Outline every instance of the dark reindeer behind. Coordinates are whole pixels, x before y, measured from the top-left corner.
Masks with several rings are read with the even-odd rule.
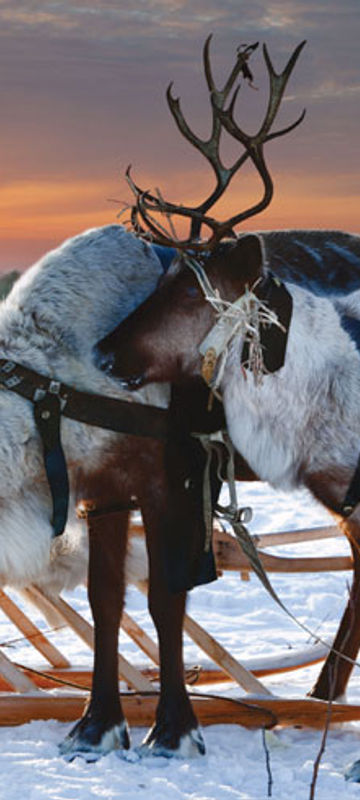
[[[294,124],[273,134],[271,128],[291,70],[301,48],[300,44],[282,75],[276,76],[265,48],[265,58],[270,77],[270,98],[265,118],[257,134],[249,138],[234,122],[235,93],[227,109],[223,108],[228,92],[217,93],[211,75],[206,45],[205,68],[213,111],[213,138],[205,147],[191,134],[175,100],[170,105],[178,125],[190,141],[205,152],[217,175],[217,187],[226,188],[234,171],[224,177],[218,151],[221,129],[229,131],[245,148],[238,165],[250,157],[262,179],[265,193],[260,203],[222,223],[209,216],[208,200],[196,209],[178,207],[131,184],[137,198],[132,217],[138,229],[147,230],[162,243],[178,247],[179,257],[155,293],[131,316],[96,346],[97,363],[129,388],[168,380],[191,392],[195,403],[201,375],[222,395],[228,428],[235,446],[256,475],[283,489],[305,485],[336,517],[349,540],[354,560],[354,574],[350,597],[331,651],[313,690],[314,696],[323,698],[344,693],[360,644],[360,514],[356,500],[350,508],[348,492],[358,461],[360,418],[358,399],[360,387],[360,358],[356,342],[360,323],[360,238],[346,233],[327,231],[283,231],[236,237],[232,228],[264,207],[272,195],[272,182],[263,156],[264,143],[294,128]],[[285,364],[273,373],[266,371],[262,334],[277,322],[276,310],[261,323],[262,315],[269,313],[269,286],[278,286],[269,270],[284,281],[283,291],[293,308],[288,337],[284,342]],[[196,234],[180,241],[166,235],[163,224],[154,220],[159,212],[165,219],[177,214],[193,220]],[[214,325],[233,314],[234,329],[218,352],[207,338]],[[199,239],[199,225],[206,225],[210,231],[207,241]],[[229,92],[233,85],[229,79],[225,87]],[[210,342],[207,351],[202,347],[204,340]]]

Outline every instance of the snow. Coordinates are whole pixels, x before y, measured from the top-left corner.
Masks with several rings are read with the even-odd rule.
[[[138,729],[132,731],[132,749],[127,761],[114,752],[91,765],[78,758],[70,764],[59,756],[57,747],[72,725],[51,720],[34,722],[17,727],[0,729],[0,800],[18,800],[24,796],[32,800],[84,800],[91,798],[125,800],[235,800],[264,800],[268,795],[268,777],[262,731],[250,731],[235,725],[215,725],[204,728],[207,756],[191,760],[156,758],[138,759],[135,749],[146,731]],[[309,637],[277,606],[254,576],[247,582],[241,580],[238,573],[228,572],[213,584],[194,590],[189,596],[188,612],[242,662],[312,645]],[[330,573],[269,575],[274,587],[282,600],[301,621],[323,638],[332,638],[346,600],[350,573]],[[322,732],[296,727],[280,729],[266,734],[273,783],[271,796],[277,800],[301,800],[309,797],[314,761],[319,750]],[[271,491],[265,484],[238,484],[239,503],[253,506],[254,516],[249,529],[255,533],[304,528],[332,524],[331,517],[304,492],[288,495]],[[344,780],[344,768],[360,756],[360,723],[348,723],[330,730],[317,781],[316,799],[360,798],[360,786]],[[310,689],[319,670],[319,664],[299,670],[262,679],[270,690],[279,696],[302,697]],[[15,661],[43,668],[44,664],[31,646],[25,642],[6,618],[0,617],[0,646]],[[349,552],[343,537],[274,548],[268,552],[290,555],[343,555]],[[91,664],[89,651],[74,634],[65,629],[48,635],[77,667]],[[127,610],[149,634],[154,634],[144,597],[131,585],[127,594]],[[144,656],[122,631],[121,650],[134,664],[144,664]],[[90,621],[84,586],[64,597]],[[188,666],[207,662],[194,643],[185,636],[185,661]],[[348,691],[348,701],[360,702],[360,670],[355,667]],[[195,691],[222,692],[228,696],[244,697],[241,688],[228,685],[199,688]],[[45,630],[47,625],[34,610],[27,609],[31,617]]]

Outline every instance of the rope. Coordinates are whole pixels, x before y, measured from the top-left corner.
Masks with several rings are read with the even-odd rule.
[[[75,682],[72,682],[66,679],[62,679],[59,677],[51,675],[47,672],[26,666],[18,662],[11,662],[18,668],[25,671],[38,676],[43,677],[55,683],[84,691],[91,692],[91,686],[84,686]]]
[[[271,728],[277,725],[278,721],[275,715],[270,709],[266,709],[253,703],[248,703],[244,701],[233,698],[229,698],[209,693],[191,692],[187,694],[194,699],[209,699],[225,701],[248,709],[251,711],[256,711],[269,717],[269,724],[263,727]],[[52,681],[57,684],[67,686],[71,688],[79,689],[82,691],[91,692],[91,687],[78,684],[74,682],[50,675],[46,672],[25,666],[17,662],[13,662],[16,667]],[[135,691],[120,692],[121,696],[152,697],[156,697],[160,696],[159,690],[149,691],[145,691],[133,690]]]
[[[248,709],[250,711],[254,711],[263,714],[269,715],[269,725],[262,726],[266,728],[272,728],[278,724],[278,720],[275,714],[269,709],[255,703],[251,703],[235,698],[225,697],[210,693],[194,692],[189,692],[187,693],[190,698],[195,699],[221,700],[221,702],[225,702]],[[134,691],[132,692],[121,693],[123,697],[127,695],[132,696],[145,697],[160,696],[158,691],[150,692],[152,691]]]
[[[261,338],[261,326],[275,326],[285,332],[285,328],[279,320],[277,315],[255,292],[256,287],[261,283],[261,279],[257,280],[252,288],[245,287],[243,293],[236,301],[232,303],[221,298],[217,289],[213,287],[202,265],[192,258],[186,255],[184,262],[194,273],[203,292],[205,299],[214,309],[217,321],[200,345],[199,350],[204,359],[202,374],[209,386],[216,396],[222,380],[230,344],[236,335],[241,335],[244,344],[248,345],[248,357],[245,365],[253,374],[256,383],[260,383],[267,370],[264,362]]]
[[[67,627],[67,623],[42,630],[30,635],[26,635],[7,640],[0,642],[0,648],[11,648],[20,643],[27,642],[31,642],[36,639],[43,635],[49,637],[51,634],[64,629]]]

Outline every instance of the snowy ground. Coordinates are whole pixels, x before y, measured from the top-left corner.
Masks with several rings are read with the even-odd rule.
[[[265,758],[261,731],[248,731],[237,726],[214,725],[205,729],[207,756],[192,761],[168,760],[161,758],[130,762],[122,760],[114,753],[91,765],[79,759],[67,764],[58,754],[57,746],[71,726],[57,721],[37,722],[13,728],[0,728],[0,800],[46,800],[86,800],[90,798],[168,800],[265,800],[268,791]],[[189,599],[189,612],[213,634],[240,660],[306,647],[310,639],[276,606],[255,577],[244,583],[236,573],[227,573],[214,584],[194,590]],[[284,575],[271,578],[275,589],[294,614],[325,639],[333,634],[346,599],[348,572],[312,575]],[[272,797],[278,800],[308,800],[314,760],[319,749],[321,733],[304,729],[287,728],[270,735],[268,743],[273,781]],[[266,532],[325,525],[330,518],[304,494],[291,495],[275,494],[262,484],[247,484],[241,488],[241,505],[253,505],[255,514],[250,527],[253,532]],[[317,799],[360,798],[360,784],[345,783],[343,773],[345,766],[360,757],[360,722],[331,729],[320,768],[316,792]],[[284,696],[304,696],[311,686],[319,668],[315,666],[263,680],[274,693]],[[44,666],[7,620],[0,618],[0,645],[13,641],[4,651],[15,660],[35,666]],[[274,549],[275,554],[334,555],[347,553],[347,544],[342,538]],[[89,653],[77,638],[66,630],[56,633],[54,640],[76,666],[90,664]],[[148,632],[153,633],[144,600],[134,587],[129,588],[127,602],[128,610]],[[144,664],[144,657],[125,635],[121,634],[121,651],[135,663]],[[70,602],[89,619],[85,590],[81,588],[69,596]],[[360,671],[355,667],[348,694],[349,700],[360,702]],[[200,655],[195,645],[185,640],[186,665],[199,663]],[[134,748],[141,740],[145,731],[137,729],[132,732]],[[226,689],[229,695],[243,697],[240,689]]]

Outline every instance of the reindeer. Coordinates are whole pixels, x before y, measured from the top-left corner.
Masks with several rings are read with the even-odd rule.
[[[235,80],[233,70],[222,91],[216,88],[209,63],[209,39],[204,50],[205,73],[211,100],[213,123],[211,138],[205,142],[196,137],[184,119],[179,103],[168,90],[169,107],[182,134],[206,156],[216,174],[216,188],[198,208],[167,203],[159,193],[144,192],[128,175],[135,197],[132,220],[139,236],[150,236],[160,244],[177,248],[179,255],[153,295],[96,346],[94,357],[97,365],[129,390],[168,381],[191,394],[195,404],[200,383],[204,377],[211,392],[222,399],[229,434],[237,450],[260,479],[269,481],[275,487],[288,489],[304,486],[334,514],[350,543],[354,561],[353,582],[349,599],[334,644],[311,694],[319,698],[338,697],[344,693],[360,643],[360,492],[358,471],[360,416],[358,400],[360,385],[360,356],[357,348],[360,316],[360,238],[347,233],[328,231],[280,231],[236,236],[234,227],[266,207],[272,198],[273,184],[264,156],[264,144],[296,127],[303,118],[278,132],[271,129],[291,71],[303,45],[298,46],[282,74],[276,75],[265,46],[264,55],[270,78],[270,97],[264,120],[255,135],[247,135],[234,119],[235,91],[227,108],[225,104]],[[255,166],[265,188],[261,201],[222,222],[207,213],[228,185],[235,172],[249,158]],[[220,138],[224,129],[243,145],[244,151],[229,169],[223,166],[219,151]],[[173,233],[176,214],[191,221],[190,233],[182,239]],[[207,240],[199,239],[202,224],[210,230]],[[239,53],[238,68],[241,54],[248,57],[248,47]],[[170,219],[170,234],[164,227]]]
[[[147,538],[150,583],[149,605],[159,636],[161,667],[161,689],[155,726],[144,745],[144,751],[192,754],[203,750],[203,741],[185,690],[181,646],[186,587],[216,577],[211,555],[204,567],[202,550],[204,534],[200,488],[204,461],[201,449],[187,433],[187,422],[183,420],[184,438],[167,440],[151,425],[150,430],[136,425],[131,436],[100,427],[94,420],[86,425],[86,402],[82,421],[66,416],[71,392],[85,392],[84,401],[97,405],[99,414],[106,399],[125,400],[125,424],[141,406],[151,404],[170,429],[169,388],[154,386],[131,395],[92,365],[92,347],[154,289],[163,270],[158,251],[116,224],[74,236],[24,273],[0,307],[0,415],[1,421],[0,458],[1,482],[0,505],[0,582],[20,587],[33,583],[59,590],[86,578],[86,561],[77,514],[79,506],[87,519],[89,550],[88,594],[95,625],[95,654],[92,692],[88,708],[59,749],[70,758],[79,752],[101,755],[114,748],[129,748],[129,735],[118,691],[118,632],[124,593],[124,567],[127,551],[127,530],[130,509],[135,505],[141,509]],[[54,510],[43,459],[43,446],[35,420],[39,401],[41,414],[41,394],[61,401],[61,440],[67,464],[70,496],[68,525],[63,534],[54,539]],[[166,532],[170,531],[179,539],[177,593],[169,591]],[[15,390],[25,384],[29,388],[28,397],[17,394]],[[145,579],[144,566],[140,576],[132,558],[132,574]],[[202,426],[195,409],[194,425]],[[35,374],[36,386],[30,383]]]

